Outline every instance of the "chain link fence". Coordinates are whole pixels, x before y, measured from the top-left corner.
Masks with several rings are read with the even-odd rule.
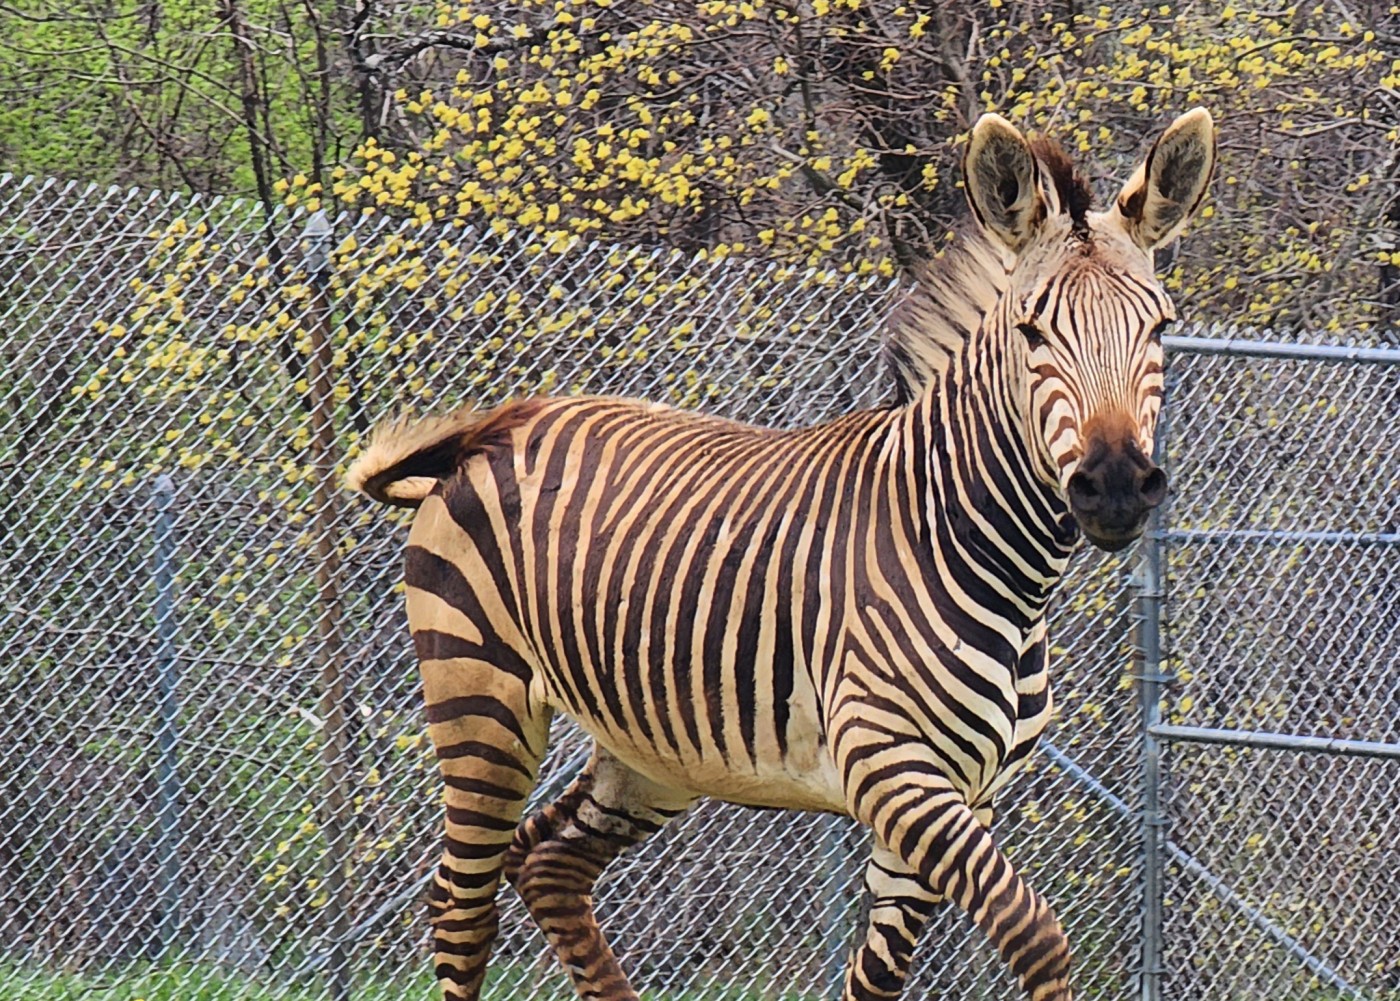
[[[774,425],[809,423],[885,398],[878,333],[900,290],[887,279],[593,245],[543,246],[518,233],[412,226],[380,218],[262,217],[248,205],[0,179],[0,308],[5,320],[0,391],[0,642],[0,982],[8,998],[173,1001],[432,997],[423,888],[438,855],[439,785],[423,731],[398,579],[406,520],[330,488],[363,432],[409,402],[423,409],[544,391],[639,395]],[[1164,448],[1175,496],[1153,539],[1128,556],[1080,555],[1055,610],[1057,720],[1041,755],[999,804],[998,837],[1064,916],[1075,951],[1081,997],[1398,999],[1400,736],[1400,365],[1384,350],[1364,358],[1253,356],[1261,347],[1175,339]],[[788,1001],[836,997],[853,929],[865,835],[839,819],[705,804],[610,869],[598,889],[601,919],[647,998]],[[1007,998],[1015,987],[967,922],[949,910],[926,933],[910,997]],[[519,903],[510,899],[494,964],[493,1000],[572,997]],[[583,741],[561,725],[536,799],[554,796],[582,762]],[[1329,738],[1323,755],[1290,735]]]
[[[1161,717],[1149,726],[1169,747],[1164,779],[1163,996],[1253,998],[1400,998],[1400,883],[1400,476],[1400,352],[1319,347],[1265,350],[1245,343],[1224,354],[1178,352],[1168,377],[1172,408],[1165,446],[1175,494],[1155,549],[1165,573],[1163,646],[1147,660],[1163,679]]]

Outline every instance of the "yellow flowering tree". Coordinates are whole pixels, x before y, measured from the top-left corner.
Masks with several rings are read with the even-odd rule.
[[[1165,262],[1170,283],[1200,315],[1267,325],[1365,333],[1392,325],[1400,251],[1396,241],[1398,19],[1392,4],[1295,4],[1270,12],[1205,2],[1090,5],[995,1],[981,5],[815,0],[809,3],[721,0],[682,5],[581,0],[540,0],[524,3],[438,3],[433,28],[386,48],[374,58],[388,101],[381,127],[332,178],[335,202],[358,209],[538,230],[554,243],[580,235],[629,243],[759,253],[810,264],[889,273],[935,250],[963,213],[955,165],[962,134],[980,109],[990,108],[1059,139],[1089,165],[1125,170],[1163,120],[1193,104],[1206,104],[1222,119],[1223,150],[1215,204],[1179,259]]]

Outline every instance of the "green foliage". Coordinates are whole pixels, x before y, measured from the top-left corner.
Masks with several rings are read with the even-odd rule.
[[[980,110],[997,109],[1024,126],[1052,135],[1091,163],[1115,167],[1119,182],[1161,124],[1193,104],[1208,105],[1221,121],[1222,151],[1215,201],[1166,278],[1194,312],[1241,317],[1256,325],[1296,325],[1365,332],[1393,318],[1400,250],[1382,223],[1400,180],[1395,98],[1400,56],[1388,39],[1400,20],[1393,5],[1355,12],[1339,4],[1294,5],[1267,13],[1199,3],[1104,4],[1082,9],[1038,2],[922,5],[825,0],[808,5],[712,0],[683,15],[659,4],[536,0],[526,3],[438,3],[437,23],[472,51],[442,47],[437,72],[392,94],[407,126],[403,134],[372,137],[334,178],[335,200],[359,210],[532,229],[548,247],[582,234],[627,244],[703,247],[718,253],[757,253],[803,264],[888,274],[936,250],[964,214],[956,166],[966,128]]]
[[[25,171],[198,190],[246,192],[311,207],[330,202],[359,211],[533,232],[547,249],[577,237],[722,254],[754,254],[807,266],[892,274],[938,249],[964,213],[957,168],[963,134],[978,113],[990,108],[1062,141],[1089,162],[1105,198],[1167,119],[1195,103],[1210,107],[1221,123],[1222,151],[1214,201],[1177,259],[1163,262],[1169,284],[1197,314],[1371,338],[1393,325],[1400,296],[1400,166],[1400,8],[1386,1],[1293,3],[1267,10],[1202,2],[1058,4],[1043,0],[994,0],[986,4],[829,0],[797,5],[766,0],[711,0],[691,5],[605,0],[410,0],[368,8],[351,24],[342,5],[318,2],[292,20],[271,0],[234,3],[251,43],[253,84],[230,22],[210,0],[121,1],[115,8],[77,16],[55,6],[0,33],[0,159]],[[65,79],[71,87],[33,87],[36,79]]]
[[[321,82],[312,74],[334,4],[308,4],[299,16],[273,0],[249,0],[232,5],[216,0],[128,0],[75,6],[42,0],[0,15],[0,94],[0,166],[17,173],[67,178],[104,185],[113,183],[207,192],[254,191],[253,146],[267,156],[277,177],[311,167],[317,147],[350,146],[357,119],[354,99],[336,77],[325,81],[333,95],[329,121],[319,121],[311,109],[321,100]],[[253,59],[256,84],[248,90],[244,57]],[[246,99],[255,104],[251,130]],[[240,26],[229,18],[230,9],[240,12]]]

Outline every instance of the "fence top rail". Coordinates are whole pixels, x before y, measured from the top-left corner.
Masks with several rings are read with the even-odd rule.
[[[1268,543],[1284,545],[1317,545],[1400,546],[1400,532],[1303,531],[1282,529],[1169,528],[1165,529],[1149,529],[1149,538],[1170,542],[1215,542]]]
[[[1216,728],[1166,724],[1155,724],[1148,728],[1152,735],[1165,740],[1246,747],[1269,750],[1294,751],[1400,760],[1400,744],[1394,743],[1252,730]]]
[[[1235,337],[1217,338],[1175,335],[1167,335],[1161,340],[1168,353],[1315,361],[1322,362],[1400,366],[1400,348],[1333,345],[1250,340]]]

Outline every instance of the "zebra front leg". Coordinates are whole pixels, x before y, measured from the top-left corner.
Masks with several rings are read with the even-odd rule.
[[[865,932],[852,956],[847,975],[843,1001],[884,1001],[901,996],[920,934],[943,898],[928,890],[918,872],[910,869],[901,858],[877,843],[866,869],[862,910]]]
[[[927,749],[918,744],[896,743],[846,753],[847,790],[854,815],[873,830],[877,843],[917,875],[930,895],[952,901],[968,914],[987,935],[1033,1001],[1072,1001],[1069,979],[1070,955],[1067,938],[1049,905],[1027,884],[997,847],[975,810],[971,810],[943,774]]]
[[[864,934],[853,953],[848,971],[843,1001],[874,1001],[900,997],[907,979],[913,955],[924,927],[945,899],[929,891],[919,873],[909,868],[900,857],[876,842],[866,869],[861,912]],[[990,806],[976,810],[978,821],[990,829],[993,813]]]
[[[506,860],[506,877],[517,890],[570,976],[580,997],[596,1001],[634,1001],[638,999],[596,922],[591,894],[594,883],[610,861],[656,832],[693,803],[695,797],[662,787],[637,774],[597,745],[583,772],[560,798],[520,824]]]

